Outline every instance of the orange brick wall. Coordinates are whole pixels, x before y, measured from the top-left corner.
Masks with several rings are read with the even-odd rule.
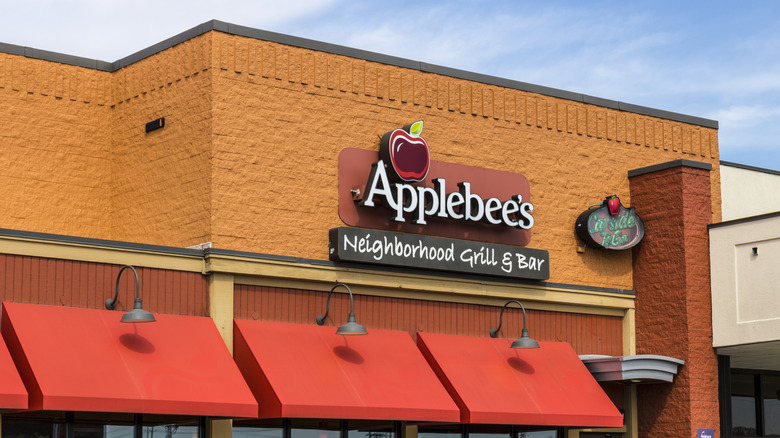
[[[631,205],[626,170],[686,157],[718,165],[716,130],[412,70],[212,31],[184,42],[111,74],[8,55],[0,56],[2,115],[29,112],[30,123],[4,123],[3,141],[20,147],[17,153],[1,152],[0,164],[18,161],[37,163],[65,162],[79,172],[58,172],[50,166],[28,165],[4,181],[23,193],[0,201],[11,214],[0,218],[1,227],[181,246],[213,241],[215,247],[318,259],[327,259],[327,229],[339,226],[337,195],[337,155],[344,146],[378,150],[378,135],[419,119],[426,121],[423,135],[430,145],[433,159],[521,173],[529,178],[536,222],[530,247],[549,249],[553,282],[632,288],[631,253],[608,254],[588,249],[578,254],[573,224],[580,211],[614,193]],[[54,77],[99,95],[101,99],[46,96],[16,84],[32,82],[28,65],[40,70],[51,63]],[[717,221],[720,214],[719,174],[713,171],[712,210]],[[143,124],[159,117],[166,117],[166,128],[144,135]],[[91,109],[84,126],[72,124],[75,107]],[[22,128],[35,123],[47,126],[45,140],[35,140],[40,134]],[[26,158],[36,143],[50,148]],[[101,84],[99,91],[85,84]],[[28,106],[28,100],[46,102]],[[86,182],[76,177],[86,172]]]
[[[426,121],[423,134],[431,148],[432,159],[522,173],[529,179],[536,223],[530,246],[550,250],[551,281],[625,288],[632,288],[630,252],[611,254],[587,249],[580,255],[572,226],[578,214],[610,194],[617,194],[630,206],[627,170],[685,157],[717,164],[717,131],[709,129],[420,72],[214,32],[214,122],[213,239],[215,246],[318,259],[327,259],[326,229],[342,225],[337,212],[337,155],[343,147],[378,150],[378,135],[419,119]],[[716,169],[714,176],[712,209],[719,212],[719,183]]]
[[[111,111],[113,147],[111,202],[111,239],[184,247],[210,241],[212,126],[211,54],[208,36],[200,36],[121,69],[113,73]],[[165,117],[165,127],[147,134],[144,125],[161,117]]]
[[[110,110],[107,105],[111,78],[110,73],[0,53],[0,169],[0,187],[4,188],[0,201],[0,227],[24,230],[51,232],[89,237],[105,237],[109,226],[109,197],[111,150],[109,127]]]

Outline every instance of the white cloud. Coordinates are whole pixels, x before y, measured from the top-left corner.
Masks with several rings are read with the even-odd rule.
[[[322,13],[336,4],[339,0],[309,0],[283,1],[261,0],[254,1],[238,0],[195,0],[181,1],[137,0],[131,1],[75,0],[27,0],[10,2],[3,7],[4,23],[0,30],[0,41],[78,56],[114,61],[212,19],[217,19],[243,25],[262,28],[269,28]]]

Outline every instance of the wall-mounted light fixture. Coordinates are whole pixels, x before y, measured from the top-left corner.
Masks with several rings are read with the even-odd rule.
[[[165,118],[163,117],[150,122],[149,122],[145,125],[145,129],[146,133],[152,132],[152,131],[163,128],[165,125]]]
[[[135,268],[129,265],[125,265],[120,270],[117,276],[115,291],[115,295],[113,299],[107,299],[105,305],[106,309],[110,310],[114,310],[118,296],[118,291],[121,274],[127,268],[131,269],[135,276],[136,292],[136,296],[133,310],[125,313],[119,321],[129,323],[137,323],[154,322],[156,321],[153,314],[144,310],[143,311],[140,295],[138,274]]]
[[[332,294],[337,287],[341,286],[345,288],[349,294],[350,306],[350,311],[348,317],[348,322],[337,329],[336,334],[345,335],[364,335],[368,333],[365,327],[357,323],[353,309],[354,308],[352,292],[346,284],[338,283],[329,292],[326,303],[326,311],[324,315],[317,316],[316,321],[317,325],[323,325],[329,313],[329,302]]]
[[[523,348],[540,348],[538,342],[530,338],[526,325],[526,313],[523,305],[518,300],[509,300],[502,308],[500,314],[498,327],[490,330],[490,337],[494,338],[497,337],[498,332],[501,328],[502,324],[502,319],[504,311],[510,303],[517,303],[521,308],[523,312],[523,327],[520,339],[513,341],[510,347],[514,349]]]

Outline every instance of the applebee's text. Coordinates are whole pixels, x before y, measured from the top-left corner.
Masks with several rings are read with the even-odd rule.
[[[470,182],[458,182],[459,191],[445,193],[446,179],[436,178],[432,180],[433,187],[414,186],[406,183],[390,183],[383,159],[373,164],[366,187],[366,192],[358,204],[362,207],[374,207],[381,203],[396,213],[390,218],[396,222],[406,222],[405,214],[410,213],[412,223],[426,225],[428,217],[434,217],[471,221],[481,221],[487,223],[525,229],[530,229],[534,224],[534,219],[531,213],[535,207],[529,202],[523,201],[521,194],[503,202],[497,198],[484,199],[472,191]]]
[[[548,256],[547,251],[507,245],[503,245],[390,232],[365,230],[342,227],[331,230],[330,245],[330,259],[337,261],[347,261],[415,268],[434,269],[468,273],[507,276],[519,278],[540,279],[549,279]]]

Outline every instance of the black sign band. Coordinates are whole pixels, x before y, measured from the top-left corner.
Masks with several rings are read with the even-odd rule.
[[[330,230],[330,260],[438,270],[538,280],[549,280],[549,256],[548,251],[523,247],[391,232],[355,228],[339,227]]]

